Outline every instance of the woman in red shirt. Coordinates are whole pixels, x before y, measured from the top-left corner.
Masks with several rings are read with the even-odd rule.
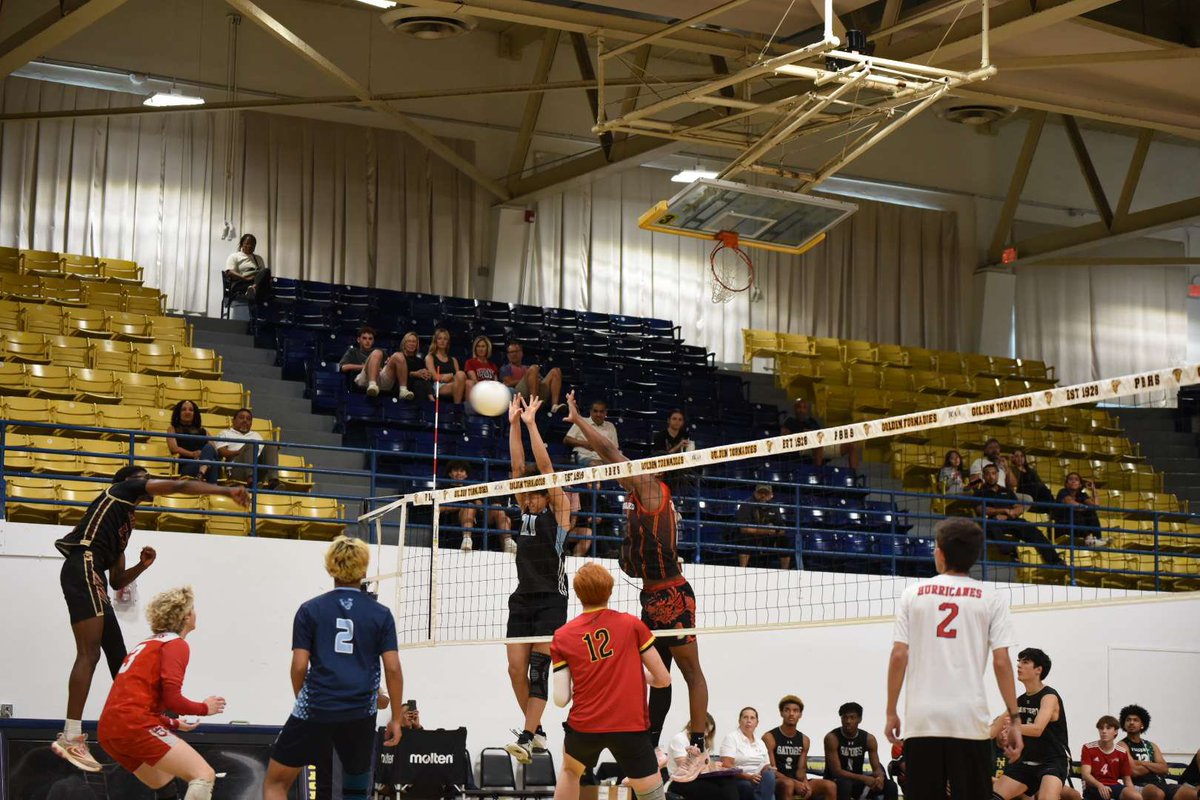
[[[474,339],[472,347],[472,358],[468,359],[464,367],[467,375],[466,387],[468,395],[475,384],[486,380],[499,380],[498,368],[491,360],[493,345],[488,336],[479,336]]]
[[[119,669],[99,720],[98,738],[105,751],[143,783],[163,796],[175,797],[171,784],[175,776],[189,782],[185,800],[207,800],[211,798],[215,776],[214,770],[190,745],[175,736],[173,731],[188,731],[197,727],[199,721],[185,721],[186,717],[217,714],[225,709],[225,698],[210,695],[203,703],[186,699],[181,691],[189,656],[189,649],[185,639],[196,627],[192,587],[180,587],[158,594],[148,605],[147,614],[153,636],[132,648]],[[164,715],[166,711],[185,716],[177,720]]]

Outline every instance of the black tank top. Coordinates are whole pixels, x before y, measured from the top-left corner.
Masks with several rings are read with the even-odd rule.
[[[1155,745],[1148,740],[1144,739],[1136,743],[1126,738],[1122,741],[1129,749],[1131,759],[1150,762],[1155,761]],[[1135,775],[1133,779],[1135,786],[1155,785],[1162,786],[1167,784],[1163,777],[1155,774],[1150,773],[1139,777]]]
[[[803,752],[803,734],[798,729],[794,735],[789,737],[782,732],[781,728],[778,727],[769,731],[775,741],[774,752],[775,764],[778,771],[788,777],[795,779]]]
[[[1061,696],[1051,687],[1045,686],[1035,694],[1022,693],[1017,699],[1022,724],[1031,724],[1036,721],[1042,700],[1046,695],[1052,695],[1058,699],[1059,707],[1058,719],[1049,723],[1044,729],[1041,735],[1036,737],[1029,736],[1023,737],[1024,745],[1020,761],[1043,764],[1068,760],[1067,722]]]
[[[440,375],[453,375],[456,370],[453,357],[439,358],[438,355],[431,352],[430,356],[434,364],[436,372]]]
[[[867,750],[867,733],[860,729],[854,737],[846,737],[840,725],[831,732],[836,736],[838,744],[838,753],[842,769],[855,774],[863,774]],[[826,769],[826,777],[832,777],[832,771],[827,764]]]
[[[676,546],[676,520],[669,487],[660,481],[661,505],[653,512],[647,510],[635,493],[631,492],[624,505],[627,515],[627,533],[621,544],[620,564],[623,571],[631,577],[654,581],[670,580],[681,576]]]
[[[518,535],[514,537],[518,548],[515,557],[518,579],[518,585],[514,594],[558,593],[565,599],[567,595],[565,568],[565,554],[563,548],[565,531],[560,538],[558,525],[553,509],[548,507],[538,514],[523,513]]]

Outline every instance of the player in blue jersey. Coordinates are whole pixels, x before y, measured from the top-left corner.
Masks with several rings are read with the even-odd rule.
[[[317,762],[332,746],[343,764],[343,800],[367,799],[382,659],[384,680],[391,698],[403,696],[403,682],[394,620],[389,610],[360,588],[368,570],[369,548],[363,541],[342,536],[334,540],[325,554],[325,568],[334,580],[335,589],[305,602],[294,616],[291,679],[297,703],[273,746],[263,790],[263,800],[284,800],[303,766]],[[401,717],[393,710],[385,744],[393,746],[401,739]]]

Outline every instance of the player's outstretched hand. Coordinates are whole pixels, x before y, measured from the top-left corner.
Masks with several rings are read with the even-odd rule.
[[[510,424],[516,424],[521,417],[521,413],[523,401],[522,395],[514,393],[510,402],[508,413],[508,417]]]
[[[901,723],[897,714],[893,713],[889,713],[886,718],[885,729],[885,733],[888,740],[893,744],[902,744],[901,731]]]
[[[393,717],[389,722],[386,728],[387,737],[384,741],[384,745],[390,747],[397,745],[400,741],[402,736],[402,724],[400,719]]]
[[[229,496],[240,505],[244,507],[249,507],[250,503],[250,496],[245,487],[233,487],[229,489]]]
[[[148,568],[153,564],[156,559],[156,551],[151,547],[147,546],[142,548],[140,553],[139,562],[143,569]]]
[[[581,423],[583,420],[580,414],[576,400],[574,391],[569,391],[565,397],[568,411],[565,420],[574,423]]]
[[[533,425],[536,421],[536,414],[542,405],[541,397],[535,396],[531,396],[525,404],[525,408],[521,415],[522,420],[528,425]]]
[[[211,696],[206,698],[204,702],[207,707],[207,715],[211,716],[222,713],[225,710],[226,702],[225,698],[217,696]]]

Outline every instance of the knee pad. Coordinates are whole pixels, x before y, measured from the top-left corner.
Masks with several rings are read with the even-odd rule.
[[[364,800],[367,798],[370,785],[370,772],[364,772],[355,774],[343,773],[342,780],[342,794],[343,800]]]
[[[544,701],[548,699],[548,688],[551,662],[550,655],[533,651],[530,656],[528,675],[529,675],[529,692],[530,696]]]
[[[185,800],[211,800],[214,786],[212,781],[197,779],[189,782]]]
[[[639,792],[635,792],[636,796],[639,800],[665,800],[665,791],[664,786],[660,783],[657,787],[645,793]]]

